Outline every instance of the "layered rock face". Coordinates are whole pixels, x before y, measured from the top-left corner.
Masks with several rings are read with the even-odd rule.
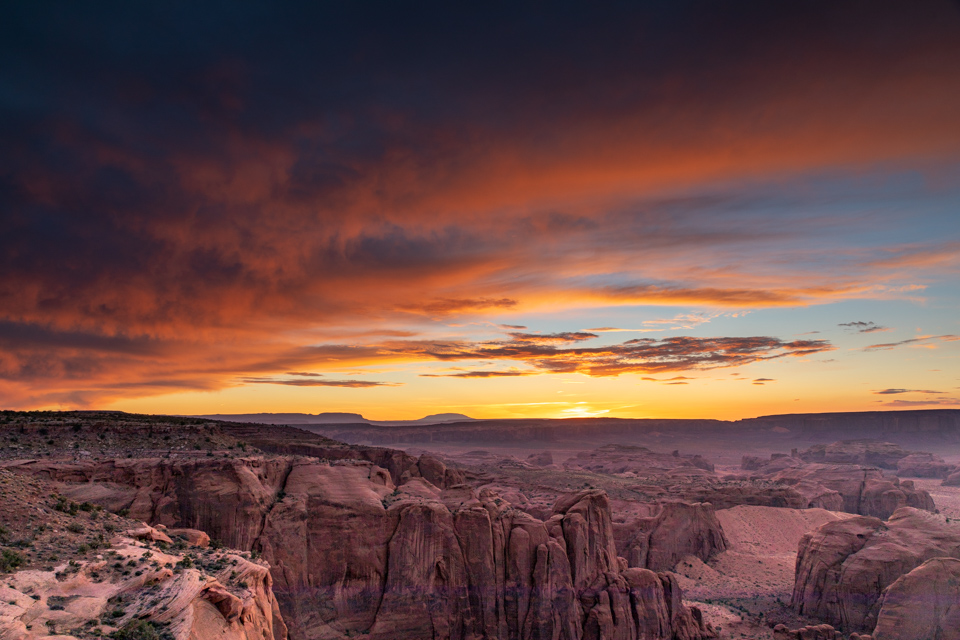
[[[933,499],[926,491],[915,488],[913,482],[893,477],[884,477],[879,469],[848,464],[803,464],[782,470],[770,476],[773,481],[793,486],[810,499],[808,506],[814,506],[884,519],[890,517],[898,508],[907,506],[930,511],[935,509]],[[835,492],[841,499],[840,504],[830,492]]]
[[[945,478],[957,470],[957,466],[946,462],[939,456],[929,453],[915,453],[898,460],[897,469],[899,475],[908,477],[931,478]]]
[[[899,578],[932,558],[947,557],[960,558],[960,526],[948,523],[941,517],[918,509],[905,507],[897,510],[887,522],[871,517],[859,517],[825,524],[801,539],[797,560],[792,605],[800,613],[817,617],[847,631],[868,631],[872,629],[879,613],[881,593]]]
[[[876,626],[872,635],[875,640],[925,640],[935,638],[939,640],[960,640],[960,560],[953,558],[933,558],[896,580],[884,593]]]
[[[618,554],[606,495],[598,490],[579,493],[558,502],[551,516],[543,521],[517,510],[492,491],[475,492],[464,486],[441,489],[423,478],[430,475],[430,462],[398,488],[388,470],[367,462],[331,464],[308,458],[253,458],[238,460],[146,460],[70,465],[40,463],[18,467],[68,484],[62,489],[86,500],[126,506],[135,516],[171,527],[199,529],[231,546],[259,551],[270,564],[276,593],[292,638],[339,638],[363,633],[374,639],[493,638],[501,639],[700,638],[713,635],[696,609],[684,607],[675,579],[643,568],[630,568]]]
[[[695,611],[683,607],[678,586],[667,576],[642,569],[624,569],[617,557],[607,501],[603,492],[585,492],[558,503],[554,515],[545,522],[513,508],[492,491],[476,493],[465,487],[442,490],[415,479],[397,489],[338,477],[344,468],[306,465],[290,474],[286,497],[268,516],[260,543],[276,574],[276,591],[292,612],[286,615],[295,637],[318,638],[365,632],[372,638],[636,638],[704,637],[710,634]]]
[[[844,440],[825,445],[821,444],[815,445],[799,453],[799,457],[806,462],[818,463],[855,464],[879,467],[885,469],[896,469],[899,461],[912,453],[893,443],[866,439]]]
[[[582,452],[564,463],[565,468],[580,469],[609,474],[633,474],[641,476],[659,475],[665,472],[683,468],[691,471],[698,469],[712,475],[714,471],[714,465],[700,455],[686,456],[675,452],[671,454],[658,453],[641,446],[610,444],[598,448],[592,451]]]
[[[658,571],[672,570],[680,559],[689,555],[705,561],[714,555],[727,549],[728,544],[711,503],[666,502],[659,505],[659,511],[651,516],[627,518],[613,525],[618,555],[624,557],[630,567],[640,567]]]

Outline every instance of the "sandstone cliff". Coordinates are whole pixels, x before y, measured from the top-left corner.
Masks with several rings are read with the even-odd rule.
[[[896,469],[899,461],[912,453],[893,443],[867,439],[856,439],[839,441],[828,444],[817,444],[799,453],[799,457],[806,462],[819,463],[854,464],[879,467],[885,469]]]
[[[876,623],[882,592],[899,578],[930,559],[940,557],[960,558],[960,526],[948,523],[940,516],[909,507],[897,510],[887,522],[871,517],[859,517],[825,524],[801,539],[797,560],[792,605],[800,613],[817,617],[847,631],[870,631]]]
[[[774,482],[794,487],[808,498],[808,506],[825,508],[886,519],[899,508],[906,506],[932,511],[936,508],[932,498],[927,491],[915,488],[912,481],[900,479],[894,476],[885,477],[879,469],[851,464],[823,464],[815,463],[789,466],[766,477]],[[760,474],[770,467],[763,467]]]
[[[960,640],[960,560],[953,558],[933,558],[899,578],[886,590],[881,601],[877,624],[872,635],[874,640],[925,640],[933,638],[940,640]]]
[[[658,506],[658,512],[647,517],[639,516],[625,519],[613,525],[618,554],[626,559],[630,567],[641,567],[659,571],[672,570],[679,560],[685,556],[694,556],[704,561],[726,549],[728,545],[712,504],[705,503],[665,502]]]
[[[431,476],[429,459],[417,478],[403,471],[399,488],[388,470],[363,461],[330,463],[311,458],[257,456],[242,459],[140,460],[69,464],[42,462],[16,465],[20,472],[39,474],[64,483],[64,493],[130,510],[130,514],[167,526],[200,529],[229,546],[261,552],[271,566],[275,591],[292,638],[340,638],[361,633],[375,639],[428,638],[570,638],[699,638],[713,635],[696,610],[683,606],[679,587],[671,576],[631,567],[618,555],[606,494],[598,491],[581,492],[558,502],[551,516],[542,521],[518,510],[492,491],[477,493],[463,485],[442,489],[423,478]]]

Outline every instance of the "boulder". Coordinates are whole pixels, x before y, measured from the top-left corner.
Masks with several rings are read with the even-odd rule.
[[[160,542],[168,544],[172,544],[172,539],[165,533],[156,528],[148,526],[144,522],[143,526],[126,531],[125,535],[135,539],[153,542]]]
[[[805,626],[798,629],[790,629],[783,624],[779,624],[774,627],[774,637],[781,640],[843,640],[843,635],[833,627],[827,624]]]
[[[881,600],[877,623],[872,635],[875,640],[925,640],[933,638],[940,640],[960,640],[960,559],[944,557],[931,559],[899,578],[886,589]]]
[[[943,517],[910,507],[899,508],[886,523],[874,517],[857,517],[825,524],[801,538],[797,559],[794,588],[791,603],[799,613],[816,617],[846,631],[871,631],[877,618],[880,597],[884,590],[902,576],[931,558],[944,557],[960,558],[960,527],[946,522]]]
[[[171,537],[181,537],[190,545],[205,548],[209,547],[211,541],[209,535],[202,531],[194,529],[184,528],[167,529],[167,532]]]

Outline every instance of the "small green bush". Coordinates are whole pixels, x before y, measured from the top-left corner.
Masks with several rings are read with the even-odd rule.
[[[161,636],[156,627],[152,622],[141,620],[137,620],[127,625],[123,628],[113,633],[110,637],[116,640],[160,640]]]
[[[0,555],[0,572],[4,573],[13,571],[19,567],[24,563],[24,559],[22,555],[14,551],[5,548]]]

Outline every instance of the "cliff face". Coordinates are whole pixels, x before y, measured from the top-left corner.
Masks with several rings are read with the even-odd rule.
[[[797,560],[792,606],[800,613],[817,617],[849,631],[870,631],[876,622],[882,593],[899,578],[932,558],[945,557],[960,558],[960,528],[933,514],[908,507],[900,508],[886,523],[871,517],[858,517],[826,524],[801,538]]]
[[[630,567],[643,567],[658,571],[672,570],[679,560],[685,556],[692,555],[705,561],[717,553],[724,551],[728,545],[712,504],[706,503],[666,502],[660,505],[657,513],[648,517],[638,517],[614,524],[618,554],[626,558]]]
[[[669,575],[631,567],[618,556],[606,495],[598,491],[581,492],[558,502],[551,516],[543,521],[517,510],[491,490],[478,494],[463,485],[441,490],[421,476],[449,477],[427,460],[418,478],[405,474],[406,482],[397,488],[389,471],[366,462],[330,464],[307,458],[258,458],[184,461],[146,460],[66,465],[43,463],[20,465],[20,469],[70,483],[64,490],[86,500],[120,504],[127,500],[131,515],[170,526],[201,529],[231,546],[259,551],[270,564],[276,593],[292,638],[338,638],[363,632],[375,639],[434,638],[579,639],[610,638],[701,638],[713,635],[696,610],[683,606],[679,587]]]
[[[957,640],[960,636],[960,560],[953,558],[933,558],[901,577],[886,590],[882,599],[877,625],[872,635],[875,640],[925,640],[931,638],[943,640]]]
[[[912,480],[901,480],[895,476],[885,476],[879,468],[856,464],[836,463],[808,463],[797,457],[779,456],[765,462],[754,457],[745,457],[744,461],[751,472],[750,478],[767,480],[779,485],[791,487],[804,497],[803,507],[817,507],[876,517],[883,519],[890,517],[899,507],[910,507],[931,511],[935,509],[934,502],[928,491],[916,488]]]

